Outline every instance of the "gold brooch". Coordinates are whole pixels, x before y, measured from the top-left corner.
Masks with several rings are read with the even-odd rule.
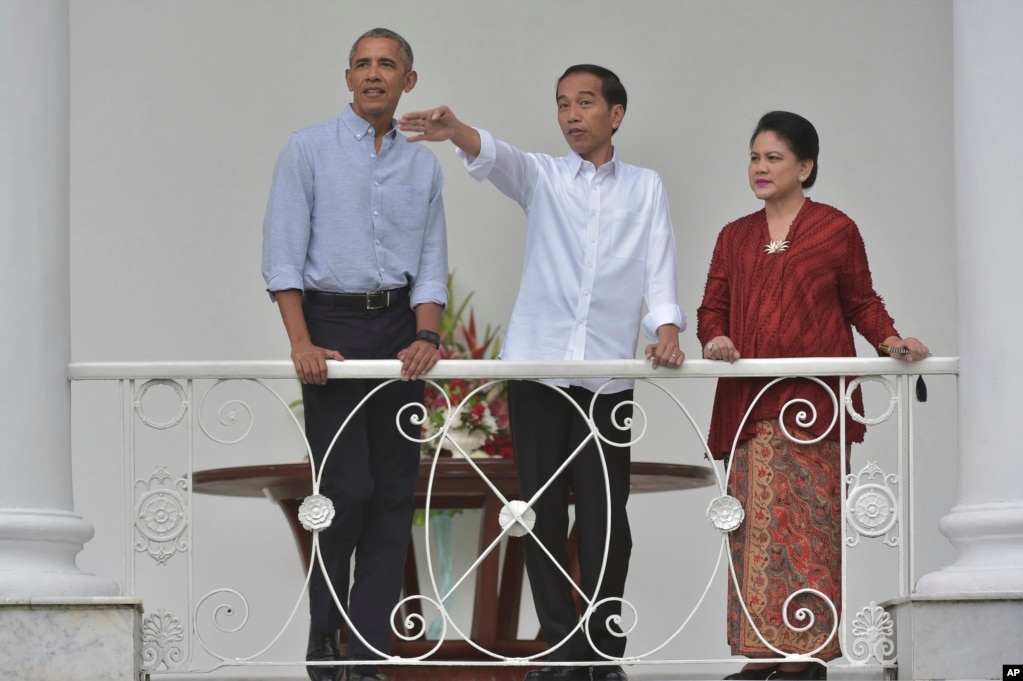
[[[768,254],[777,254],[786,251],[789,247],[789,240],[773,240],[764,247],[764,252]]]

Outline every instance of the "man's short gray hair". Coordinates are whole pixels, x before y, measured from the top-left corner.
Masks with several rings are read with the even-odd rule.
[[[411,71],[413,67],[413,53],[410,44],[399,34],[389,29],[383,28],[374,28],[364,33],[356,40],[351,49],[349,57],[349,65],[351,66],[359,42],[366,38],[385,38],[393,40],[398,44],[400,54],[405,65],[406,72]]]

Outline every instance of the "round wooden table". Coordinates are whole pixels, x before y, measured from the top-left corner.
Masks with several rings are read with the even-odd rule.
[[[506,541],[503,559],[497,551],[491,552],[477,568],[470,637],[482,648],[507,657],[529,657],[543,652],[548,646],[542,637],[519,639],[517,633],[523,576],[522,542],[511,539]],[[224,468],[196,471],[191,484],[196,493],[243,497],[268,497],[280,506],[293,532],[306,570],[312,553],[312,534],[300,525],[298,510],[302,500],[312,492],[311,465],[307,462]],[[430,503],[430,509],[482,509],[479,548],[489,546],[501,532],[498,516],[504,504],[485,482],[480,472],[509,500],[518,498],[518,480],[513,460],[496,458],[473,460],[480,474],[467,461],[452,458],[437,460]],[[711,467],[647,462],[631,462],[631,494],[693,489],[713,485],[714,477]],[[466,660],[493,659],[463,640],[445,640],[431,659]],[[395,637],[391,653],[403,657],[420,656],[433,649],[437,641],[419,640],[405,641]],[[421,463],[415,491],[417,508],[425,508],[433,461],[425,460]],[[411,544],[406,564],[405,597],[420,593],[415,552]],[[418,611],[419,601],[411,599],[407,615]]]

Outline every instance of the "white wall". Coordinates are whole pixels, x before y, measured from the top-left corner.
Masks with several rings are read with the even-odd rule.
[[[951,6],[949,2],[689,1],[446,1],[91,0],[71,3],[71,255],[72,361],[284,359],[289,351],[278,313],[265,296],[259,269],[262,217],[274,159],[291,130],[335,116],[350,99],[342,78],[348,51],[357,34],[378,24],[399,31],[413,44],[420,80],[415,90],[404,97],[398,112],[448,104],[465,120],[527,149],[563,153],[553,100],[556,77],[571,63],[594,62],[615,69],[628,89],[631,104],[615,143],[622,159],[660,171],[668,190],[679,249],[680,299],[692,319],[682,347],[696,358],[695,315],[716,233],[726,222],[758,208],[744,177],[749,134],[761,113],[778,108],[800,112],[816,124],[821,136],[820,176],[811,196],[839,207],[859,222],[878,287],[903,333],[922,337],[937,355],[957,355],[952,182]],[[474,288],[477,319],[503,325],[511,309],[521,261],[523,217],[515,204],[465,176],[450,146],[435,146],[445,172],[451,260],[462,293]],[[920,533],[919,574],[948,563],[952,553],[935,523],[955,503],[955,419],[947,417],[955,382],[934,380],[922,427]],[[79,398],[74,418],[77,509],[97,526],[97,536],[80,557],[82,568],[117,578],[117,524],[110,528],[109,480],[118,476],[117,452],[95,446],[93,418]],[[700,510],[707,497],[683,500],[664,495],[632,502],[637,548],[633,574],[685,575],[690,561],[702,561],[705,544],[687,538],[682,527],[677,542],[659,542],[667,521]],[[283,542],[276,555],[258,557],[257,583],[284,584],[290,598],[298,570],[289,537],[278,512],[263,501],[203,500],[229,516],[245,503],[266,543]],[[723,604],[683,653],[725,658]],[[706,425],[712,386],[709,382],[686,395],[697,421]],[[637,459],[673,460],[668,433],[640,448]],[[302,648],[304,625],[289,633],[283,645]],[[658,578],[631,581],[638,600]],[[261,463],[281,458],[263,451]]]

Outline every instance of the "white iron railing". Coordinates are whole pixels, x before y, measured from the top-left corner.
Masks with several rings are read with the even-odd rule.
[[[317,531],[303,537],[297,514],[302,497],[317,494],[312,463],[250,466],[283,440],[298,452],[306,449],[300,421],[290,406],[299,388],[290,361],[232,362],[76,363],[69,366],[74,413],[88,412],[90,421],[112,417],[117,423],[123,478],[122,564],[124,593],[142,597],[146,612],[143,629],[144,668],[153,676],[198,674],[229,667],[301,668],[304,650],[279,650],[284,631],[308,621],[299,607],[316,561]],[[713,380],[719,377],[841,377],[835,403],[849,409],[845,395],[859,384],[867,392],[866,414],[853,416],[868,426],[869,451],[861,468],[842,471],[846,487],[843,508],[844,617],[834,627],[846,657],[833,663],[882,671],[898,665],[891,620],[877,603],[909,594],[915,581],[913,496],[916,376],[957,375],[957,358],[934,358],[912,364],[879,358],[744,360],[734,364],[689,359],[680,370],[652,369],[643,361],[577,362],[441,361],[426,379],[482,379],[489,382],[551,378],[625,378],[637,380],[632,429],[634,480],[670,479],[661,489],[707,489],[707,500],[691,518],[673,520],[698,529],[717,555],[706,571],[662,586],[648,583],[647,566],[633,560],[629,581],[659,593],[657,620],[672,612],[663,631],[637,635],[637,622],[647,617],[642,605],[624,602],[622,626],[630,636],[627,666],[723,663],[726,659],[677,654],[696,633],[691,621],[711,609],[714,626],[724,622],[724,602],[706,597],[715,584],[730,578],[726,520],[707,521],[712,505],[718,515],[727,497],[727,468],[706,458],[706,431]],[[397,651],[384,666],[536,666],[552,646],[535,639],[535,620],[503,592],[499,611],[480,613],[480,602],[521,582],[520,548],[528,503],[512,503],[506,464],[469,458],[447,432],[460,405],[452,404],[448,424],[423,445],[425,452],[454,451],[453,461],[424,457],[421,501],[426,511],[455,508],[465,497],[444,489],[446,469],[474,488],[473,504],[503,517],[493,528],[481,530],[478,551],[471,551],[464,565],[450,566],[451,555],[438,556],[434,523],[427,523],[422,547],[425,559],[414,565],[428,586],[406,596],[395,615]],[[252,565],[230,566],[231,544],[255,532],[246,516],[206,518],[195,512],[197,492],[245,496],[245,485],[284,507],[304,553],[306,577],[279,618],[255,635],[248,624],[257,594],[230,584],[205,587],[209,573],[246,575]],[[850,593],[854,566],[849,557],[871,540],[897,556],[882,580],[870,575],[865,596]],[[397,360],[329,362],[329,378],[375,378],[400,380]],[[469,628],[446,609],[455,594],[475,587],[476,610]],[[228,557],[207,558],[196,528],[222,526],[217,549]],[[672,541],[668,523],[646,534],[633,517],[634,543]],[[93,381],[117,386],[117,398],[96,397],[89,392]],[[955,384],[945,381],[930,389],[948,401]],[[656,454],[657,462],[636,464],[645,454]],[[806,654],[779,652],[779,657],[806,658]],[[315,530],[306,505],[302,520]],[[246,481],[232,476],[248,466]],[[228,449],[243,455],[225,458]]]

